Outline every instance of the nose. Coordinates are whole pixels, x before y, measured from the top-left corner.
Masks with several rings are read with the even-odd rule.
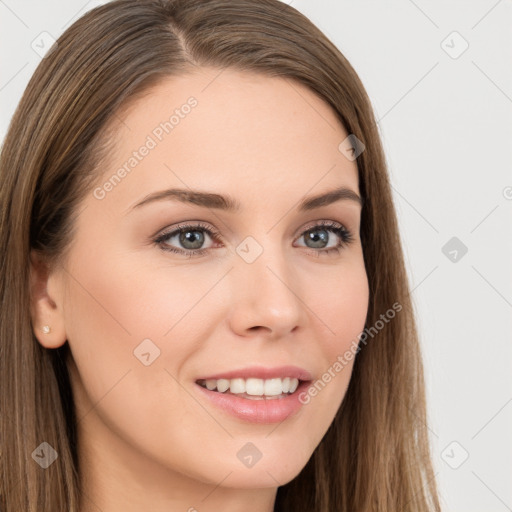
[[[269,250],[265,250],[254,262],[248,263],[240,258],[236,263],[236,268],[230,273],[233,305],[231,309],[230,324],[234,332],[242,336],[263,336],[274,339],[284,338],[298,328],[305,319],[305,304],[301,296],[300,284],[293,270],[282,254],[278,254],[277,250],[271,255]]]

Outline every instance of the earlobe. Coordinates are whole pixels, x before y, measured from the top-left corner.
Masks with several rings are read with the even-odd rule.
[[[46,348],[57,348],[63,345],[66,341],[66,337],[62,307],[62,302],[59,297],[51,297],[48,291],[48,286],[49,280],[53,277],[45,260],[38,251],[32,250],[30,256],[30,310],[33,332],[40,344]]]

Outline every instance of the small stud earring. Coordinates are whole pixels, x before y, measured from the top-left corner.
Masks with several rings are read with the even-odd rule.
[[[49,334],[51,330],[50,326],[46,325],[42,327],[42,332],[45,334]]]

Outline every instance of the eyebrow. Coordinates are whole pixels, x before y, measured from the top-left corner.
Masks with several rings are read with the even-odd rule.
[[[175,200],[180,202],[192,204],[207,208],[212,208],[233,213],[241,211],[241,205],[237,200],[228,195],[222,195],[215,193],[173,188],[152,193],[148,195],[128,210],[131,211],[154,202],[166,200]],[[296,208],[300,212],[308,211],[340,201],[345,200],[356,202],[359,206],[363,207],[363,200],[356,192],[349,188],[345,187],[340,187],[333,190],[303,199]]]

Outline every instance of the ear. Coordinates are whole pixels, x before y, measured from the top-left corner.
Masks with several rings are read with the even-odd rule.
[[[49,289],[53,291],[54,285],[59,277],[49,272],[49,266],[41,255],[33,249],[30,254],[30,312],[34,334],[41,345],[46,348],[57,348],[63,345],[67,341],[65,332],[62,306],[63,302],[61,296],[50,296]],[[44,326],[50,327],[49,332],[45,332]]]

